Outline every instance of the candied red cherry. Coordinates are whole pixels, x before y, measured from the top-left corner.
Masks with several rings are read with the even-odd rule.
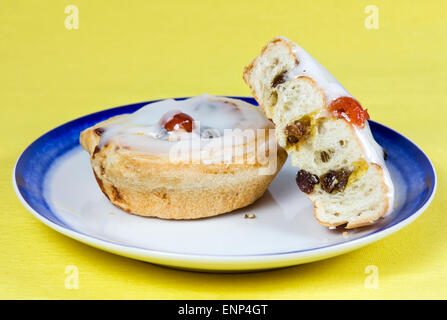
[[[175,131],[181,129],[182,129],[188,132],[192,132],[193,126],[193,121],[194,121],[192,117],[185,113],[180,112],[178,113],[172,114],[168,113],[164,116],[162,118],[161,125],[168,131]]]
[[[364,110],[358,101],[350,97],[340,97],[332,102],[329,106],[328,109],[334,116],[338,118],[342,118],[355,125],[361,128],[364,128],[366,120],[371,119],[366,109]]]

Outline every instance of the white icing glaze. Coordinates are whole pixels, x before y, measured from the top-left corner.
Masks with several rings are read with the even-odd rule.
[[[320,88],[324,91],[326,98],[326,104],[329,105],[334,100],[343,96],[353,97],[336,79],[333,75],[301,47],[296,44],[293,48],[293,52],[296,56],[299,62],[298,65],[287,73],[287,77],[290,79],[302,76],[307,76],[314,80]]]
[[[146,105],[135,112],[113,120],[102,128],[106,129],[102,135],[99,148],[112,141],[118,145],[125,146],[135,151],[151,154],[161,157],[170,156],[173,151],[198,151],[191,156],[203,159],[202,150],[207,152],[206,160],[210,162],[217,161],[235,154],[227,151],[237,144],[244,145],[245,152],[253,149],[250,143],[254,143],[257,129],[272,128],[272,124],[257,107],[252,106],[243,102],[235,104],[230,100],[204,94],[199,96],[183,100],[168,99]],[[176,113],[185,113],[194,119],[192,132],[187,132],[182,130],[168,131],[164,129],[162,118],[169,120]],[[247,134],[248,131],[253,132],[253,134]]]
[[[333,75],[301,47],[295,43],[292,50],[298,60],[299,64],[286,74],[287,80],[302,76],[308,76],[323,90],[326,100],[326,105],[330,105],[331,102],[342,96],[353,97],[336,79]],[[384,155],[383,148],[379,146],[374,139],[370,130],[368,122],[366,122],[365,127],[361,128],[354,125],[353,126],[364,150],[366,156],[366,160],[371,163],[375,163],[383,168],[384,182],[388,186],[388,191],[387,195],[389,200],[389,205],[388,210],[385,216],[389,214],[393,210],[394,204],[394,186],[390,175],[384,161]],[[326,113],[326,109],[319,113],[322,115]],[[283,37],[287,41],[291,41]]]
[[[385,216],[389,215],[392,211],[394,207],[394,202],[395,194],[394,185],[384,160],[384,153],[383,149],[375,140],[372,135],[368,122],[366,121],[365,128],[360,128],[356,126],[353,126],[360,141],[369,161],[377,164],[382,167],[383,171],[384,179],[386,185],[388,189],[387,196],[389,200],[388,206],[389,206]]]

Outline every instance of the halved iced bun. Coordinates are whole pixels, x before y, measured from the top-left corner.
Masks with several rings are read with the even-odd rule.
[[[192,219],[208,217],[231,211],[251,204],[261,196],[282,166],[288,156],[283,149],[277,146],[273,126],[265,117],[259,109],[241,100],[204,95],[177,102],[171,99],[149,104],[134,113],[114,117],[99,123],[83,131],[80,136],[80,143],[90,155],[94,175],[103,193],[116,206],[130,213],[167,219]]]
[[[341,225],[352,228],[373,224],[393,209],[394,187],[384,160],[384,151],[374,140],[367,122],[369,115],[361,106],[331,74],[298,45],[283,37],[278,37],[270,41],[256,58],[245,68],[243,77],[267,117],[274,122],[277,141],[280,146],[285,148],[290,157],[292,165],[299,168],[296,178],[298,186],[314,203],[314,212],[317,219],[322,225],[332,228]]]

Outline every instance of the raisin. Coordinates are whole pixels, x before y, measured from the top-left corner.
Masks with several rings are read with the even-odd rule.
[[[338,182],[336,186],[336,190],[340,192],[344,191],[345,188],[348,182],[348,180],[349,178],[352,173],[352,171],[346,169],[342,169],[338,171],[337,172],[337,178]]]
[[[101,127],[97,128],[95,128],[94,131],[94,133],[98,135],[98,136],[102,136],[103,132],[104,134],[105,129]]]
[[[289,125],[285,128],[285,133],[287,137],[287,141],[291,144],[295,144],[295,143],[299,142],[300,139],[309,135],[311,122],[310,118],[307,117],[300,120],[297,120],[293,123]]]
[[[312,193],[314,189],[314,186],[319,183],[319,177],[315,175],[308,172],[304,170],[301,170],[297,172],[296,178],[296,182],[300,190],[305,193],[308,194]]]
[[[320,177],[321,184],[321,188],[328,193],[330,193],[334,190],[336,182],[336,176],[335,171],[332,171],[332,170],[328,172]]]
[[[342,192],[345,188],[347,184],[349,177],[353,172],[349,170],[344,168],[336,171],[331,170],[326,173],[320,177],[321,184],[321,188],[328,193],[337,192]]]
[[[287,140],[289,144],[294,144],[298,142],[299,140],[297,137],[293,136],[289,136],[288,135]]]
[[[322,151],[320,154],[321,161],[325,163],[329,161],[331,157],[329,153],[325,151]]]
[[[272,88],[274,88],[280,84],[284,83],[286,80],[285,73],[286,75],[287,71],[284,71],[277,75],[276,75],[272,81],[272,85],[271,83]]]

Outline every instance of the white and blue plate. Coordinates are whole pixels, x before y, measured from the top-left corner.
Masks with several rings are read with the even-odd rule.
[[[79,146],[79,135],[81,131],[101,121],[116,115],[133,112],[152,101],[109,109],[82,117],[55,128],[34,141],[19,157],[13,173],[13,184],[18,197],[26,208],[38,219],[51,228],[65,235],[94,247],[124,256],[157,264],[190,270],[227,272],[269,269],[290,266],[328,258],[359,248],[383,238],[397,231],[416,219],[428,206],[432,200],[436,190],[436,174],[433,166],[424,152],[408,139],[395,131],[371,120],[370,127],[375,138],[388,152],[387,162],[396,190],[395,208],[391,214],[373,226],[352,230],[347,235],[341,227],[331,231],[318,224],[314,217],[312,204],[298,189],[295,182],[296,169],[286,163],[264,195],[252,205],[218,217],[187,221],[172,221],[131,215],[113,206],[101,192],[94,178],[87,153]],[[244,97],[233,97],[255,104],[255,99]],[[255,219],[246,219],[244,214],[255,214]]]

